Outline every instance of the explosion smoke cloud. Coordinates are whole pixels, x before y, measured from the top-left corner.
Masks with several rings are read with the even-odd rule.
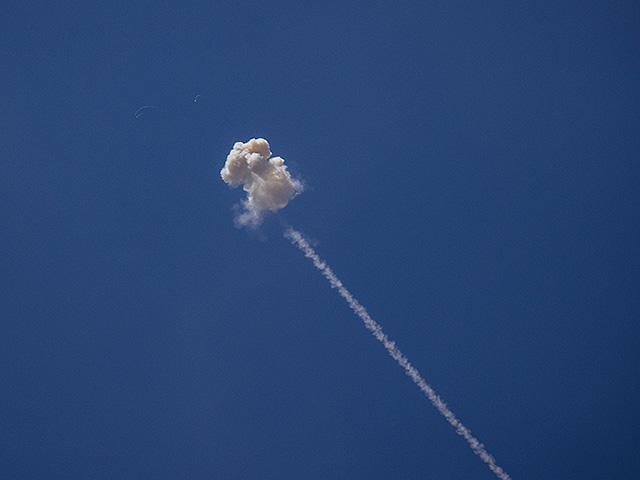
[[[235,219],[236,225],[254,227],[258,226],[262,221],[266,212],[270,211],[274,212],[285,207],[291,199],[303,191],[302,182],[292,178],[284,163],[284,159],[280,157],[271,157],[270,144],[263,138],[253,138],[246,143],[236,142],[227,157],[224,168],[220,172],[222,178],[228,185],[235,186],[242,185],[247,194],[247,198],[241,202],[243,210]]]

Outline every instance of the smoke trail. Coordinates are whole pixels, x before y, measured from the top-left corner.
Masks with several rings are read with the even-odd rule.
[[[155,106],[151,105],[147,105],[139,108],[135,113],[135,118],[139,118],[140,116],[144,114],[145,109],[160,109],[160,107]]]
[[[392,358],[398,363],[434,406],[467,442],[473,451],[494,473],[500,480],[511,480],[511,478],[501,467],[497,465],[492,455],[487,452],[484,447],[458,419],[445,403],[426,382],[403,354],[382,330],[381,326],[371,318],[366,310],[343,285],[326,263],[316,254],[314,250],[298,231],[288,227],[285,231],[284,235],[311,260],[316,268],[326,277],[332,288],[335,288],[346,301],[355,314],[364,322],[365,326],[373,335],[379,341],[383,344]]]

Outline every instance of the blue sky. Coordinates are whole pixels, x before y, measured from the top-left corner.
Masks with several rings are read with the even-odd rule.
[[[308,188],[279,214],[312,241],[319,254],[513,479],[630,479],[639,477],[640,277],[640,89],[640,8],[632,2],[543,2],[531,6],[504,2],[331,2],[320,5],[292,2],[97,2],[78,4],[64,1],[49,5],[12,2],[0,18],[0,119],[1,273],[0,334],[0,478],[137,479],[354,479],[495,478],[397,366],[310,262],[283,237],[279,221],[269,217],[258,232],[235,229],[232,208],[243,196],[220,181],[219,172],[233,143],[263,136]],[[143,105],[155,105],[138,118],[133,114]]]

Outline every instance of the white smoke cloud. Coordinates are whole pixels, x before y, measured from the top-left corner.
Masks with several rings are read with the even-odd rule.
[[[224,168],[220,172],[222,179],[231,186],[237,186],[242,185],[247,194],[247,198],[241,202],[242,210],[235,219],[236,225],[241,226],[257,227],[262,221],[266,212],[270,211],[274,212],[285,207],[291,199],[303,191],[303,186],[300,181],[292,178],[281,157],[271,157],[269,143],[263,138],[254,138],[245,143],[237,142],[227,157]]]

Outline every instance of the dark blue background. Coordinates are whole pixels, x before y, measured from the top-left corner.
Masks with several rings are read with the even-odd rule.
[[[640,7],[633,2],[495,2],[489,6],[470,1],[436,2],[128,2],[98,2],[8,3],[0,17],[0,222],[0,296],[0,477],[10,479],[212,479],[495,478],[389,357],[306,258],[287,243],[273,217],[256,233],[233,229],[231,208],[243,195],[222,183],[218,173],[233,143],[262,135],[309,187],[281,215],[317,242],[318,252],[513,479],[638,479],[640,355],[639,343],[640,105]],[[137,118],[133,114],[144,104],[157,106]]]

